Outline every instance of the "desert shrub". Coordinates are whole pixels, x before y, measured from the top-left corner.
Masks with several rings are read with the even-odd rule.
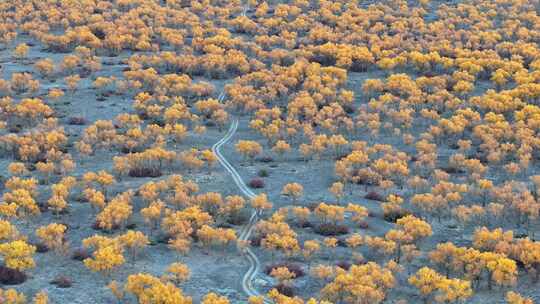
[[[524,233],[515,233],[514,236],[514,238],[519,239],[528,238],[529,236],[528,234]]]
[[[440,169],[449,174],[463,174],[466,172],[463,169],[450,166],[446,167],[441,167]]]
[[[106,38],[106,34],[103,29],[96,27],[94,28],[90,28],[90,30],[94,36],[96,36],[98,39],[103,40]]]
[[[74,250],[71,257],[73,260],[82,261],[86,259],[91,257],[91,255],[89,251],[83,248],[78,248]]]
[[[222,223],[217,224],[217,226],[215,227],[219,228],[230,229],[234,228],[233,225],[232,225],[229,223],[226,222]]]
[[[281,294],[289,297],[293,297],[294,295],[294,291],[292,287],[284,284],[279,284],[274,287],[278,290],[278,292]]]
[[[95,230],[101,230],[101,228],[99,226],[97,221],[95,221],[91,226],[92,229]]]
[[[411,214],[409,211],[402,209],[398,209],[400,210],[393,210],[389,212],[386,212],[383,217],[385,221],[389,222],[394,223],[401,218]]]
[[[264,237],[264,236],[261,235],[257,235],[250,238],[250,242],[251,246],[255,247],[259,247],[261,246],[261,242]]]
[[[96,221],[92,224],[91,228],[94,230],[105,232],[109,232],[108,230],[100,226],[99,222],[97,221]],[[111,229],[109,230],[118,230],[120,227],[121,226],[117,224],[113,224]]]
[[[49,251],[49,249],[44,243],[40,242],[36,242],[31,244],[36,247],[36,252],[39,253],[45,253]]]
[[[327,236],[334,236],[347,234],[349,232],[349,228],[347,226],[338,224],[328,223],[323,223],[315,227],[314,232],[320,235]]]
[[[72,279],[66,276],[61,275],[59,276],[58,276],[49,283],[53,285],[54,285],[59,288],[70,288],[73,284]]]
[[[449,229],[457,229],[460,227],[456,224],[448,224],[447,227]]]
[[[28,92],[35,93],[39,88],[39,81],[33,79],[31,73],[15,73],[12,75],[11,86],[11,90],[18,94],[22,94]]]
[[[259,162],[266,163],[272,162],[275,160],[270,156],[263,156],[258,159]]]
[[[258,176],[261,177],[267,177],[269,176],[269,172],[265,169],[260,169],[258,172]]]
[[[347,157],[348,155],[348,153],[344,151],[343,151],[338,154],[334,156],[334,160],[338,161],[343,159]]]
[[[236,225],[242,225],[246,223],[249,219],[249,214],[244,212],[235,212],[235,213],[228,217],[227,221],[229,224]]]
[[[368,229],[369,227],[369,223],[365,221],[362,221],[358,223],[358,227],[361,229]]]
[[[305,275],[305,273],[301,266],[298,264],[287,262],[278,262],[280,263],[276,263],[266,266],[264,271],[268,276],[275,269],[283,267],[287,268],[289,271],[295,274],[295,278],[297,278],[301,277]]]
[[[366,199],[378,201],[384,201],[384,196],[376,192],[372,191],[365,195],[365,197]]]
[[[48,77],[52,76],[54,73],[55,65],[54,67],[54,62],[51,58],[48,58],[37,61],[34,65],[34,67],[41,76],[45,78]]]
[[[120,148],[120,152],[124,154],[137,153],[143,152],[144,151],[144,147],[140,146],[138,146],[133,148],[127,147],[122,147]]]
[[[174,236],[169,234],[161,233],[156,238],[156,242],[160,244],[169,244],[170,241],[174,239]]]
[[[353,114],[356,110],[354,106],[350,105],[344,105],[343,107],[344,111],[348,114]]]
[[[348,246],[348,245],[345,238],[339,238],[337,241],[337,246],[340,247],[347,248]]]
[[[83,117],[78,116],[74,116],[69,118],[68,123],[70,125],[85,125],[87,122],[87,120]]]
[[[249,183],[249,187],[256,189],[264,188],[265,184],[263,180],[259,178],[253,178]]]
[[[11,133],[20,133],[22,130],[22,125],[18,124],[16,125],[11,125],[8,127],[8,131]]]
[[[153,178],[161,176],[162,174],[161,170],[157,168],[151,168],[137,167],[135,168],[131,168],[128,174],[131,177],[153,177]]]
[[[298,225],[300,228],[312,228],[313,226],[313,224],[311,222],[307,221],[303,222]]]
[[[127,174],[132,177],[158,177],[162,175],[162,171],[165,165],[172,165],[177,155],[174,151],[168,151],[161,148],[150,148],[142,152],[133,153],[134,149],[131,149],[131,152],[125,156],[117,156],[113,158],[114,166],[114,172],[120,176]]]
[[[336,264],[336,266],[341,268],[347,271],[350,269],[351,265],[352,264],[346,261],[338,261]]]
[[[315,202],[311,202],[313,203],[309,203],[307,206],[307,207],[310,211],[314,211],[319,205],[319,203]]]
[[[16,285],[24,283],[26,281],[27,277],[23,272],[18,270],[3,266],[0,266],[0,283],[3,285]]]

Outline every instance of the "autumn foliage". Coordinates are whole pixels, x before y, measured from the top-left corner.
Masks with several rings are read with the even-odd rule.
[[[0,303],[44,303],[81,300],[41,290],[44,278],[68,268],[75,275],[74,294],[87,296],[86,302],[126,302],[176,304],[223,304],[247,301],[252,304],[431,303],[505,302],[515,304],[534,303],[540,278],[540,243],[537,238],[540,221],[540,64],[538,0],[391,1],[283,0],[276,1],[158,0],[76,1],[9,0],[0,2],[0,45],[3,52],[0,79],[0,280],[21,283],[16,289],[0,289]],[[206,279],[226,274],[214,267],[237,267],[240,259],[259,265],[244,284],[252,297],[235,294],[230,300]],[[270,265],[271,287],[255,283],[259,268]],[[107,284],[108,295],[96,295]],[[71,254],[83,263],[66,260]],[[204,294],[188,294],[204,288]],[[300,270],[309,275],[299,279]]]

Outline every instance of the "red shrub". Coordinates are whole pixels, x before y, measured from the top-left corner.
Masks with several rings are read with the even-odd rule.
[[[16,285],[24,283],[26,281],[27,277],[24,273],[18,270],[10,268],[4,266],[0,266],[0,284],[7,285]]]
[[[256,189],[264,188],[265,185],[263,180],[258,178],[253,178],[249,183],[249,187]]]
[[[372,191],[365,196],[366,199],[378,201],[384,201],[384,197],[380,194],[376,192]]]

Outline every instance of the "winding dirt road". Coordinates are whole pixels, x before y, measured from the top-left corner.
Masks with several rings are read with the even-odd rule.
[[[234,118],[228,131],[222,139],[212,146],[212,151],[216,156],[221,165],[227,170],[242,193],[249,199],[253,198],[257,195],[248,188],[241,177],[236,170],[230,163],[221,153],[220,148],[230,140],[237,130],[239,122],[238,119]],[[259,260],[249,247],[246,247],[244,253],[250,264],[250,267],[243,277],[242,282],[242,287],[245,293],[249,296],[260,296],[261,294],[253,287],[252,282],[259,272],[261,264]],[[256,223],[259,218],[259,214],[254,210],[248,222],[241,230],[238,239],[245,241],[249,239]],[[218,97],[221,102],[224,98],[224,92]],[[273,303],[265,298],[263,303],[270,304]]]

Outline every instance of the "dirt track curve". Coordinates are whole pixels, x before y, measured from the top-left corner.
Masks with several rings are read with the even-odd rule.
[[[236,132],[239,123],[238,119],[234,118],[233,119],[229,129],[222,139],[212,146],[212,151],[216,156],[221,165],[227,170],[242,193],[249,199],[253,198],[257,195],[248,188],[241,177],[236,170],[224,156],[222,155],[220,150],[222,146],[228,142]],[[242,279],[242,287],[245,293],[249,296],[260,296],[260,293],[253,287],[252,283],[254,279],[260,271],[260,261],[250,248],[248,246],[243,252],[250,264],[248,271],[245,274]],[[256,223],[259,219],[259,214],[254,210],[248,222],[241,230],[238,239],[245,241],[249,239]],[[221,93],[219,97],[220,103],[224,98],[224,93]],[[270,304],[273,303],[265,298],[263,303]]]

